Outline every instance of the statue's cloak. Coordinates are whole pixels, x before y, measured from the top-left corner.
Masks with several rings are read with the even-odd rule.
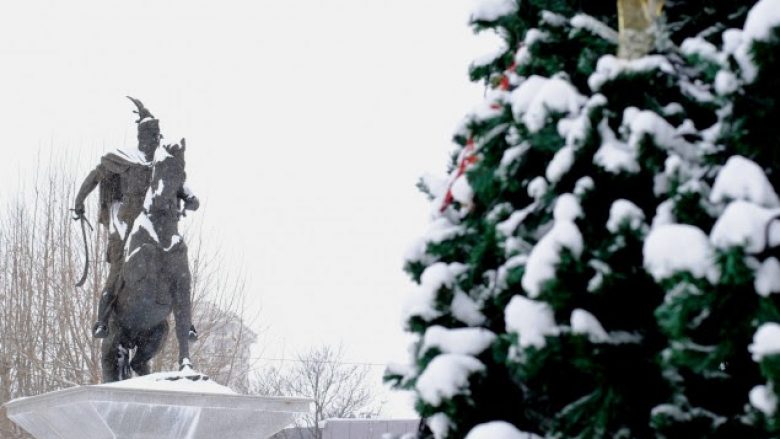
[[[114,202],[121,201],[123,197],[120,178],[120,175],[126,172],[130,167],[142,165],[147,166],[151,165],[145,158],[143,153],[133,146],[132,148],[118,148],[114,151],[105,154],[100,160],[101,176],[99,183],[99,211],[98,222],[104,226],[109,227],[111,215],[111,207]]]

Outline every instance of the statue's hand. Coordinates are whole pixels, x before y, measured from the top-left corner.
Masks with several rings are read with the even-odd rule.
[[[71,210],[73,211],[75,216],[74,220],[78,220],[84,217],[85,212],[85,208],[83,204],[79,203],[80,204],[76,204],[76,206]]]
[[[195,211],[199,208],[199,199],[194,195],[191,196],[187,198],[186,198],[184,203],[184,207],[186,210]]]

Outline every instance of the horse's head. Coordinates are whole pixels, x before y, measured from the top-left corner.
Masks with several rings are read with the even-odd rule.
[[[186,147],[185,141],[183,138],[179,144],[165,145],[158,147],[154,156],[152,180],[146,199],[145,206],[146,210],[171,209],[178,209],[178,200],[177,195],[184,185],[186,178],[184,154]]]

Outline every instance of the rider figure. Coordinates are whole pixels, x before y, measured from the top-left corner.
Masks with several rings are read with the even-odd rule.
[[[85,179],[75,199],[74,211],[79,218],[84,215],[84,200],[99,184],[99,215],[98,222],[109,229],[109,239],[106,256],[110,269],[99,304],[97,321],[92,328],[93,338],[105,338],[108,334],[108,319],[113,307],[116,290],[116,283],[122,266],[124,254],[124,241],[135,220],[142,210],[145,196],[151,181],[153,157],[162,137],[160,133],[159,122],[139,100],[128,97],[137,107],[138,147],[120,148],[103,156],[97,166]],[[199,206],[198,198],[189,190],[181,190],[178,195],[179,199],[183,200],[185,209],[195,211]]]

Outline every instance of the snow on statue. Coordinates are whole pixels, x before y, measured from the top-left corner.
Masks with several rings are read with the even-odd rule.
[[[184,159],[185,143],[183,138],[179,144],[160,146],[161,135],[158,121],[140,101],[129,97],[137,108],[138,146],[118,149],[103,156],[99,164],[85,179],[76,197],[74,211],[83,228],[86,221],[84,200],[99,185],[99,207],[98,222],[109,229],[109,241],[106,256],[110,269],[99,304],[98,319],[93,328],[93,337],[103,338],[101,360],[104,383],[130,377],[130,368],[141,376],[149,373],[148,362],[160,349],[168,329],[167,316],[174,311],[182,367],[189,364],[188,339],[197,339],[197,333],[191,323],[190,280],[186,246],[178,233],[177,223],[184,210],[197,210],[199,200],[185,185]],[[135,353],[131,361],[128,354],[133,348]],[[79,287],[86,277],[86,268]]]

